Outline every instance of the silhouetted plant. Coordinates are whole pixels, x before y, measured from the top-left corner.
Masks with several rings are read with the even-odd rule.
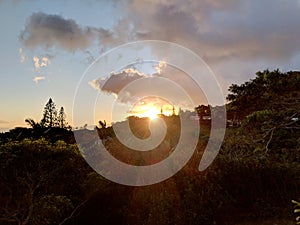
[[[43,117],[41,121],[41,125],[44,127],[51,127],[49,128],[56,126],[58,121],[57,115],[57,111],[56,106],[51,97],[46,104],[44,108]]]
[[[294,212],[296,215],[296,224],[300,224],[300,216],[298,216],[300,212],[300,202],[293,200],[292,199],[292,203],[294,203],[295,207]]]

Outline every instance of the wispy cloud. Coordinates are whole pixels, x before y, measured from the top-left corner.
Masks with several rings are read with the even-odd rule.
[[[5,120],[0,120],[0,124],[6,124],[10,122]]]
[[[165,61],[159,61],[158,65],[155,67],[156,70],[158,74],[161,74],[163,68],[165,68],[167,64]]]
[[[33,78],[33,80],[37,85],[39,81],[47,79],[43,76],[37,76]]]
[[[22,63],[24,63],[27,59],[26,55],[24,53],[22,48],[19,48],[18,53],[19,51],[20,61]]]
[[[39,58],[40,57],[34,56],[33,59],[35,70],[38,70],[43,67],[47,67],[50,63],[50,59],[44,56]]]

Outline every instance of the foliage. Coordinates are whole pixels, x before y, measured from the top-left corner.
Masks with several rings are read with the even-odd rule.
[[[293,72],[281,73],[278,69],[271,72],[267,70],[265,71],[256,73],[256,78],[241,85],[232,85],[229,90],[232,93],[227,96],[230,101],[228,108],[231,116],[236,116],[242,119],[241,127],[228,132],[229,135],[225,143],[225,148],[233,154],[240,154],[245,157],[251,157],[259,155],[262,157],[270,157],[274,160],[292,162],[290,161],[299,162],[299,147],[298,140],[300,136],[300,93],[299,89],[300,85],[300,72]]]
[[[24,120],[26,121],[25,122],[29,125],[31,125],[29,126],[36,130],[41,128],[42,127],[41,123],[35,122],[33,119],[29,118]]]
[[[199,120],[203,120],[203,117],[206,116],[211,116],[211,106],[207,105],[209,106],[204,105],[200,105],[196,107],[195,106],[196,113],[197,111],[198,117],[201,119]]]
[[[0,223],[5,225],[22,224],[134,224],[239,224],[240,222],[256,220],[258,225],[263,220],[281,221],[286,218],[293,220],[293,209],[296,214],[296,220],[299,224],[299,202],[294,201],[295,210],[289,201],[300,194],[300,127],[299,118],[300,108],[299,99],[300,73],[296,72],[281,73],[277,70],[271,72],[267,70],[256,74],[256,78],[241,85],[231,85],[229,98],[230,102],[227,106],[229,119],[239,120],[240,126],[227,128],[224,142],[217,157],[211,166],[201,173],[197,169],[211,131],[210,123],[204,120],[200,121],[201,131],[196,151],[192,158],[183,169],[171,178],[160,183],[144,187],[129,187],[113,183],[100,176],[89,168],[74,143],[73,134],[64,128],[55,127],[45,127],[31,119],[25,120],[32,128],[16,128],[5,134],[0,135]],[[180,137],[180,121],[178,116],[163,117],[167,125],[167,134],[161,145],[153,151],[143,153],[125,148],[116,138],[112,127],[107,127],[105,121],[101,121],[94,131],[84,129],[76,131],[81,138],[84,145],[89,146],[100,139],[110,153],[119,160],[134,165],[143,166],[155,163],[167,158],[177,144]],[[140,138],[149,137],[148,120],[130,116],[128,120],[133,134]],[[197,106],[199,117],[218,114],[218,107]],[[63,107],[61,108],[60,126],[66,126]],[[46,126],[50,126],[50,121],[48,116],[48,122]]]
[[[294,213],[297,215],[299,215],[300,211],[300,202],[293,200],[292,199],[292,203],[295,205]],[[300,216],[296,216],[296,224],[300,224]]]
[[[266,109],[273,110],[281,110],[288,109],[299,113],[300,105],[300,95],[299,91],[300,81],[300,72],[292,72],[282,73],[278,70],[271,71],[265,70],[266,71],[256,73],[256,78],[246,82],[240,85],[232,84],[229,89],[229,94],[227,98],[230,102],[229,107],[229,112],[235,112],[236,116],[242,119],[253,112],[262,110]]]
[[[99,124],[101,128],[106,128],[107,125],[105,120],[103,121],[102,122],[100,119]]]
[[[1,204],[0,209],[0,220],[5,224],[56,224],[70,213],[74,207],[78,202],[83,201],[83,189],[82,185],[85,179],[87,168],[75,145],[68,145],[61,140],[55,144],[51,144],[44,139],[34,140],[25,139],[20,142],[10,142],[0,146],[0,200]]]
[[[71,200],[65,196],[61,196],[52,194],[48,195],[45,195],[36,201],[33,207],[34,215],[31,220],[32,220],[31,224],[50,224],[48,225],[56,224],[61,221],[71,212],[74,207]]]

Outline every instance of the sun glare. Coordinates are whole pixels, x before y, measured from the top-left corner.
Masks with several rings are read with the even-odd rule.
[[[157,108],[151,108],[147,109],[148,110],[144,113],[145,117],[147,117],[151,119],[152,120],[156,119],[157,117],[158,119],[158,113],[156,109]]]
[[[130,117],[131,116],[135,116],[141,118],[149,118],[150,120],[154,120],[160,117],[160,115],[168,116],[173,114],[174,112],[174,107],[168,102],[163,99],[161,99],[157,97],[146,97],[136,102],[133,106],[129,112]]]

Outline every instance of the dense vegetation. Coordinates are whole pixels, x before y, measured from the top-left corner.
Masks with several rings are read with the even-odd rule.
[[[52,102],[44,110],[44,115],[41,123],[28,120],[33,128],[16,128],[9,132],[0,135],[0,224],[137,224],[247,224],[252,221],[257,224],[294,224],[293,205],[291,201],[300,197],[300,79],[300,72],[266,71],[258,72],[254,79],[239,85],[232,85],[229,90],[227,110],[229,123],[224,142],[218,156],[211,166],[202,173],[197,170],[205,146],[209,137],[210,123],[202,117],[207,116],[216,109],[208,106],[195,107],[200,119],[201,129],[198,145],[193,157],[183,169],[170,179],[154,185],[143,187],[128,187],[108,181],[93,171],[86,163],[75,144],[72,132],[67,129],[65,119],[59,123],[56,116],[52,117],[49,109],[55,112]],[[96,131],[111,153],[120,160],[137,165],[144,165],[158,161],[166,157],[176,144],[180,135],[180,122],[178,116],[165,117],[168,128],[167,136],[159,148],[161,154],[150,154],[132,153],[118,142],[111,128],[101,121]],[[133,133],[138,137],[145,138],[149,133],[146,119],[129,118]],[[91,131],[81,128],[82,137],[88,142],[93,141]]]

